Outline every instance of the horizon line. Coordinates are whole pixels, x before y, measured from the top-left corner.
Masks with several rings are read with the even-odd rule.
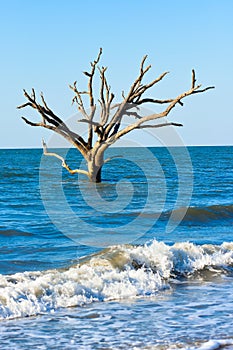
[[[154,145],[136,146],[113,146],[108,148],[142,148],[146,147],[153,148],[157,148],[176,147],[233,147],[233,144],[218,144],[214,145],[210,144],[211,145],[166,145]],[[39,150],[39,149],[43,150],[43,147],[0,147],[0,150],[24,150],[35,149]],[[49,147],[52,149],[75,149],[75,147],[59,147],[53,146],[55,147]]]

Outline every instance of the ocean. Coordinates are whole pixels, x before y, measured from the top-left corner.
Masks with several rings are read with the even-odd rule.
[[[64,170],[57,158],[43,156],[41,149],[0,149],[1,163],[0,184],[0,349],[76,349],[80,350],[105,349],[233,349],[233,146],[213,147],[137,148],[113,148],[109,150],[108,157],[121,155],[121,158],[114,158],[103,166],[103,182],[97,185],[89,183],[84,175],[71,175]],[[61,149],[55,151],[65,156],[70,167],[83,167],[81,156],[73,149],[68,150]]]

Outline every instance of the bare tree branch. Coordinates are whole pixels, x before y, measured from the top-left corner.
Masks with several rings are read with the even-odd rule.
[[[195,71],[196,70],[192,69],[192,83],[191,87],[194,88],[196,83],[195,75]]]
[[[169,72],[164,72],[158,77],[149,83],[145,85],[142,84],[142,81],[145,75],[149,70],[151,68],[151,64],[145,68],[144,69],[144,64],[146,60],[147,56],[144,56],[141,62],[140,71],[140,73],[132,85],[127,96],[126,97],[123,101],[123,102],[118,105],[113,106],[117,107],[117,111],[115,113],[106,129],[105,134],[105,141],[109,136],[111,131],[115,124],[116,123],[121,123],[123,115],[126,113],[129,108],[130,104],[142,104],[147,102],[146,100],[145,102],[140,100],[141,96],[145,93],[145,91],[149,89],[162,80],[168,73]],[[153,102],[151,98],[150,102],[155,103],[168,103],[166,102],[158,102],[160,100],[153,100],[157,102]]]
[[[161,81],[169,72],[163,72],[159,77],[155,79],[151,82],[149,84],[138,86],[138,88],[134,91],[131,94],[128,99],[128,102],[135,103],[137,103],[140,99],[143,93],[147,90],[153,86],[157,83]],[[135,98],[137,98],[137,99],[135,102]]]
[[[208,90],[216,88],[213,86],[212,86],[202,89],[197,90],[193,92],[193,94],[200,93],[204,92]]]
[[[114,98],[114,94],[112,93],[110,93],[111,88],[108,84],[105,74],[107,67],[101,67],[103,68],[99,68],[101,84],[100,93],[100,98],[99,102],[101,106],[101,110],[100,123],[102,126],[105,126],[108,121],[110,113],[111,105],[112,102]]]
[[[83,74],[88,77],[88,91],[86,91],[82,92],[77,89],[77,82],[75,81],[73,85],[69,85],[70,88],[74,91],[75,95],[75,96],[72,101],[73,103],[76,102],[78,106],[78,109],[87,120],[92,121],[93,121],[94,115],[95,115],[96,107],[94,99],[93,86],[93,80],[98,62],[99,62],[102,54],[102,48],[100,48],[99,53],[97,57],[97,59],[92,62],[91,63],[91,72],[84,71]],[[90,122],[88,128],[88,136],[87,145],[89,151],[92,148],[93,134],[93,126]],[[91,110],[89,114],[87,112],[84,106],[84,105],[81,94],[85,94],[89,95],[89,102],[90,108]]]
[[[182,100],[186,97],[192,95],[192,94],[201,93],[214,88],[214,86],[207,87],[203,89],[200,89],[201,85],[193,86],[195,78],[195,71],[193,71],[192,74],[192,79],[191,88],[185,92],[179,95],[170,102],[168,106],[163,112],[159,113],[152,114],[141,118],[136,122],[128,126],[114,134],[111,134],[106,141],[107,143],[111,144],[121,137],[125,135],[131,131],[139,128],[145,123],[149,121],[158,119],[166,117],[176,105],[177,103],[182,104]],[[164,125],[162,124],[162,126],[166,126]]]
[[[93,121],[84,119],[81,119],[77,121],[79,122],[86,123],[93,126],[100,126],[102,125],[98,122]]]
[[[168,122],[159,124],[151,125],[141,125],[137,127],[137,129],[152,128],[159,128],[167,126],[173,126],[182,127],[183,125],[183,124],[172,122]]]
[[[52,152],[48,152],[47,147],[47,146],[44,140],[42,138],[43,151],[44,155],[48,156],[52,156],[57,158],[62,161],[62,166],[72,174],[78,173],[83,174],[89,177],[89,173],[87,171],[79,169],[71,169],[68,165],[65,160],[62,156],[57,154],[57,153]]]
[[[88,92],[82,92],[78,91],[77,86],[77,82],[76,80],[73,84],[73,86],[71,85],[68,86],[74,91],[75,95],[75,96],[72,101],[72,103],[76,102],[78,106],[78,110],[81,112],[84,117],[88,119],[89,117],[85,109],[83,102],[82,97],[81,95],[85,93],[88,94]]]
[[[120,155],[115,155],[117,156],[113,156],[108,158],[104,161],[104,165],[105,164],[113,159],[122,158],[124,157]]]
[[[93,79],[95,72],[96,67],[99,61],[102,54],[102,48],[100,48],[98,56],[96,60],[95,60],[91,63],[92,69],[90,73],[89,74],[88,88],[90,103],[91,112],[88,119],[92,121],[94,117],[96,109],[96,106],[94,102],[93,87]],[[90,150],[92,146],[93,134],[93,130],[92,125],[89,125],[88,136],[88,146]]]
[[[39,126],[48,129],[52,130],[62,136],[66,139],[77,148],[78,148],[83,155],[85,155],[87,151],[87,145],[83,138],[78,134],[70,130],[67,126],[48,106],[45,101],[43,94],[41,92],[41,97],[43,105],[41,105],[36,101],[36,97],[34,89],[32,89],[32,95],[30,96],[25,89],[24,91],[24,95],[28,101],[28,102],[17,107],[19,109],[29,106],[38,111],[42,118],[42,122],[38,122],[36,123],[28,120],[27,118],[23,117],[22,118],[26,123],[32,126]]]

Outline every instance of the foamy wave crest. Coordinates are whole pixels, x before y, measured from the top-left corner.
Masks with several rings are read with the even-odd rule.
[[[182,350],[214,350],[221,349],[225,348],[229,350],[232,349],[233,343],[233,339],[220,339],[214,340],[216,339],[212,339],[202,344],[200,344],[197,346],[186,347],[184,348],[178,347]]]
[[[181,275],[186,277],[195,276],[196,271],[212,270],[221,272],[230,270],[233,265],[233,243],[224,243],[220,246],[208,245],[198,246],[188,242],[180,243],[169,246],[161,242],[153,241],[152,243],[142,246],[136,246],[124,245],[108,248],[97,254],[84,259],[76,265],[64,270],[54,270],[18,273],[13,275],[0,275],[0,319],[29,316],[52,311],[58,308],[80,306],[97,301],[105,301],[154,295],[164,289],[169,288],[171,283]]]

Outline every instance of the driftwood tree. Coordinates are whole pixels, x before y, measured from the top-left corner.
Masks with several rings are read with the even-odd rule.
[[[48,106],[41,92],[41,102],[38,103],[34,89],[31,94],[24,90],[24,95],[27,100],[27,102],[17,107],[20,109],[29,106],[36,110],[41,116],[41,122],[33,122],[24,117],[21,118],[28,124],[35,127],[39,126],[53,131],[61,135],[73,145],[80,152],[87,162],[87,170],[76,169],[72,170],[63,158],[58,154],[48,152],[45,142],[43,141],[44,154],[57,157],[62,161],[62,166],[66,168],[71,174],[80,173],[87,175],[92,182],[101,182],[101,170],[103,166],[109,159],[104,160],[104,151],[114,143],[128,133],[136,129],[165,127],[170,125],[177,126],[182,126],[182,124],[167,122],[152,124],[149,122],[164,118],[168,115],[177,104],[183,106],[183,99],[188,96],[195,94],[204,92],[215,87],[212,86],[204,88],[196,84],[195,72],[193,69],[190,89],[180,94],[176,97],[162,100],[148,97],[145,97],[145,93],[156,84],[162,80],[169,72],[165,72],[155,79],[147,84],[143,83],[143,78],[150,69],[151,65],[145,66],[145,62],[148,56],[144,56],[141,62],[139,74],[127,93],[122,92],[122,101],[118,103],[113,103],[114,97],[106,78],[106,73],[107,67],[98,67],[102,52],[101,48],[98,57],[91,64],[90,72],[83,72],[88,80],[88,87],[86,91],[80,91],[76,81],[69,87],[74,91],[74,96],[72,102],[76,104],[79,112],[82,114],[82,119],[78,122],[83,122],[87,124],[88,132],[88,136],[86,140],[79,134],[69,129],[65,122],[52,111]],[[141,116],[139,106],[147,103],[160,104],[166,105],[163,111],[145,116]],[[94,94],[93,81],[97,71],[99,72],[100,84],[98,103],[100,107],[100,112],[96,120],[97,109],[97,105]],[[132,117],[132,123],[124,127],[123,119],[125,116]],[[88,96],[89,104],[88,109],[84,104],[84,95]]]

